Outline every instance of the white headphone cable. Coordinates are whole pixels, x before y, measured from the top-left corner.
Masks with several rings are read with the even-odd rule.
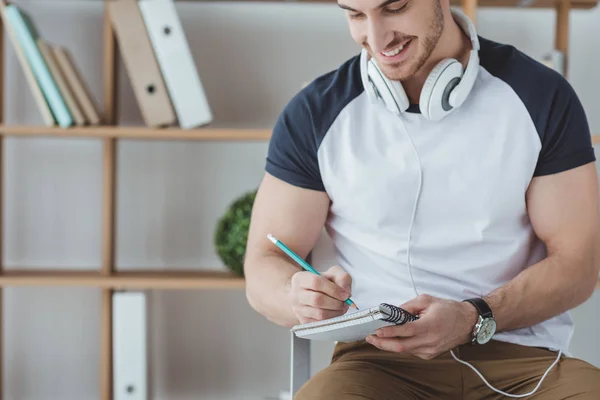
[[[412,213],[410,226],[408,235],[407,252],[406,260],[408,267],[409,273],[411,280],[416,296],[420,295],[416,287],[410,264],[410,252],[412,237],[413,226],[415,221],[417,208],[421,193],[422,189],[423,174],[422,169],[420,158],[415,145],[411,136],[408,132],[405,125],[401,122],[408,138],[414,151],[415,155],[417,159],[417,163],[419,170],[419,174],[418,187],[414,205]]]
[[[413,227],[416,216],[417,207],[421,193],[422,187],[423,173],[419,155],[411,136],[405,126],[402,124],[411,144],[417,159],[417,164],[419,168],[419,177],[417,193],[411,219],[408,237],[407,254],[406,260],[411,280],[416,297],[419,295],[412,272],[410,260],[410,251]],[[528,393],[522,394],[512,394],[504,392],[492,386],[474,366],[467,362],[458,358],[452,349],[450,352],[453,358],[460,363],[466,365],[474,371],[491,390],[509,397],[518,398],[530,396],[537,391],[552,368],[557,364],[561,357],[562,353],[562,349],[559,349],[558,355],[556,359],[549,367],[540,379],[540,380],[534,389]]]
[[[504,395],[508,397],[518,398],[525,397],[529,396],[535,393],[539,388],[549,372],[558,362],[562,354],[562,349],[560,349],[557,357],[543,375],[538,383],[535,388],[531,391],[527,393],[521,394],[512,394],[504,392],[493,387],[488,382],[478,370],[473,366],[467,362],[459,359],[454,354],[453,350],[450,351],[454,359],[460,363],[466,365],[472,369],[482,380],[490,389],[496,392]]]

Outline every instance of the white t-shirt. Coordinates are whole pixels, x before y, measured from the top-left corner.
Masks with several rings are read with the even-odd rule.
[[[595,161],[589,128],[583,108],[576,94],[564,77],[512,47],[479,37],[481,47],[478,76],[472,91],[461,107],[440,122],[426,121],[415,104],[400,116],[370,101],[363,85],[359,55],[352,57],[335,70],[319,77],[291,99],[276,122],[266,161],[266,171],[292,185],[327,192],[332,202],[326,228],[335,246],[338,261],[353,277],[352,298],[362,309],[383,302],[399,305],[415,297],[411,274],[418,292],[455,300],[486,295],[546,256],[546,248],[533,232],[526,209],[526,192],[533,177],[556,173]],[[567,350],[573,327],[568,312],[529,328],[499,333],[493,338],[520,344]]]

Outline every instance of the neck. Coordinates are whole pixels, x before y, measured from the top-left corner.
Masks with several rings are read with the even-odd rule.
[[[407,94],[411,104],[418,104],[421,91],[425,81],[430,73],[437,63],[446,58],[454,58],[461,62],[464,68],[466,68],[469,56],[469,51],[473,48],[469,36],[463,31],[450,14],[446,19],[445,27],[435,48],[428,59],[417,73],[402,82],[404,89]]]

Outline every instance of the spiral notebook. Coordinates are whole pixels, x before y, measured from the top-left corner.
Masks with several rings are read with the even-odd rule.
[[[365,339],[369,335],[374,333],[379,328],[392,325],[401,325],[419,318],[398,307],[386,303],[382,303],[377,306],[372,307],[364,310],[348,313],[342,316],[314,322],[292,326],[291,331],[298,337],[313,340],[335,341],[346,342],[361,340]]]

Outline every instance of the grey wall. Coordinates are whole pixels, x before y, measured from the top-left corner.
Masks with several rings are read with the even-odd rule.
[[[349,37],[344,17],[335,5],[181,3],[177,6],[218,124],[269,127],[283,106],[305,81],[334,68],[358,50]],[[118,151],[118,218],[117,261],[119,268],[223,268],[210,243],[215,222],[232,198],[255,187],[261,177],[267,143],[230,143],[121,141]],[[248,307],[242,291],[150,292],[152,390],[156,399],[260,399],[288,388],[288,332],[263,320]],[[97,269],[101,261],[101,142],[93,139],[10,139],[6,141],[5,263],[9,267]],[[5,290],[5,393],[8,400],[97,399],[100,292],[92,289],[57,288],[12,288]],[[16,1],[31,14],[41,34],[49,40],[69,47],[100,105],[102,101],[102,7],[101,1],[50,1]],[[599,75],[595,66],[600,60],[593,38],[600,36],[600,10],[573,13],[571,79],[586,108],[594,132],[600,133]],[[496,40],[510,42],[536,57],[552,47],[554,15],[549,11],[484,10],[479,13],[480,34]],[[41,119],[9,42],[6,43],[6,117],[8,123],[41,124]],[[595,342],[600,324],[590,319],[598,315],[599,295],[573,312],[578,324],[572,351],[600,366],[600,350]],[[122,65],[119,91],[121,124],[140,124],[142,120]],[[325,366],[331,351],[330,344],[313,347],[313,372]],[[317,250],[319,264],[326,265],[331,258],[331,247],[325,237]]]

